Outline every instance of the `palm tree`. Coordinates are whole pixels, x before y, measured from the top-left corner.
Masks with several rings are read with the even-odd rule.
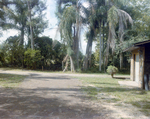
[[[86,70],[91,66],[91,60],[92,50],[92,46],[93,40],[95,36],[95,34],[94,29],[90,28],[89,27],[89,32],[87,32],[86,37],[88,40],[86,49],[86,53],[84,59],[83,65],[83,69]]]
[[[15,3],[10,0],[0,0],[0,29],[6,29],[10,27],[7,26],[8,18],[7,20],[7,15],[5,11],[7,9],[9,9],[9,7],[8,5],[12,4],[11,5]],[[2,32],[0,32],[0,37],[2,34]]]
[[[24,42],[24,39],[25,33],[32,34],[31,37],[31,46],[33,50],[34,43],[33,40],[35,36],[36,36],[44,31],[44,29],[47,25],[46,21],[43,19],[44,17],[43,13],[42,13],[46,8],[45,4],[39,0],[33,0],[29,2],[28,0],[13,0],[13,9],[5,8],[5,10],[7,13],[8,19],[9,17],[9,22],[7,24],[8,27],[11,28],[15,29],[20,31],[21,35],[19,45],[23,46]],[[30,30],[28,30],[28,28],[30,25]],[[32,33],[28,33],[28,31],[30,32]]]
[[[70,57],[71,62],[73,62],[72,65],[75,64],[75,68],[79,68],[79,49],[80,39],[81,27],[82,21],[82,17],[80,12],[83,7],[80,1],[78,0],[68,0],[62,1],[64,0],[59,0],[57,1],[58,5],[58,9],[57,16],[60,21],[59,25],[59,29],[61,34],[62,39],[64,39],[64,40],[67,44],[68,49],[68,53],[67,54],[72,57]],[[64,7],[62,8],[61,6],[63,3]]]
[[[102,28],[106,27],[107,29],[107,26],[109,30],[108,32],[108,36],[106,52],[106,60],[105,64],[106,66],[108,62],[109,50],[111,47],[113,54],[115,51],[115,47],[117,35],[116,34],[116,30],[117,24],[119,28],[118,35],[119,40],[121,41],[123,40],[124,32],[125,29],[127,25],[127,21],[129,20],[129,21],[132,25],[132,19],[128,13],[116,7],[118,4],[122,4],[122,0],[86,0],[89,2],[89,6],[88,9],[84,9],[84,10],[86,13],[86,19],[84,19],[86,24],[88,25],[88,29],[89,29],[87,37],[88,41],[87,44],[86,53],[83,66],[85,70],[89,67],[91,61],[92,47],[92,42],[95,37],[99,34],[100,43],[103,43],[101,36],[102,36]],[[72,8],[75,7],[74,14],[76,13],[77,16],[77,12],[78,14],[80,10],[76,7],[74,6],[78,6],[79,3],[78,0],[73,1],[75,0],[70,1],[68,0],[62,1],[64,0],[58,0],[59,6],[59,11],[60,13],[64,13],[65,9],[66,9],[70,8],[67,6],[72,6]],[[75,47],[80,45],[79,44],[78,39],[76,39],[76,32],[77,34],[79,33],[75,31],[79,29],[80,28],[75,26],[79,26],[79,21],[83,21],[79,18],[82,18],[80,17],[75,16],[76,20],[74,18],[74,24],[73,22],[71,26],[70,24],[70,29],[67,28],[69,27],[66,27],[67,29],[71,31],[70,34],[72,34],[72,28],[71,27],[73,27],[74,31],[74,35],[72,36],[73,40],[74,38],[72,47],[73,53],[74,51],[79,49]],[[101,64],[102,58],[101,53],[103,49],[101,48],[102,44],[100,44],[99,67],[100,72],[101,70]],[[60,9],[61,3],[63,3],[66,5],[63,9]],[[69,17],[73,17],[71,16],[66,15],[65,19],[66,22]],[[64,31],[61,31],[61,32],[65,38],[67,35],[68,34],[64,34]],[[65,4],[69,2],[67,1],[71,2],[69,4]],[[63,21],[62,17],[61,20],[62,21]],[[62,22],[60,22],[60,26]]]
[[[110,47],[112,49],[112,53],[116,52],[115,51],[115,47],[117,35],[116,34],[116,30],[117,24],[119,28],[118,33],[118,39],[120,40],[120,44],[123,40],[123,37],[125,33],[125,28],[127,28],[127,21],[132,24],[133,23],[132,19],[128,13],[122,10],[117,7],[116,6],[120,4],[125,4],[125,2],[121,0],[89,0],[90,8],[89,6],[89,10],[92,12],[89,12],[88,22],[90,26],[89,28],[94,30],[95,35],[94,36],[93,38],[97,36],[98,33],[99,35],[100,44],[99,55],[99,71],[101,71],[102,59],[101,53],[102,51],[102,42],[103,42],[101,37],[102,35],[101,28],[102,30],[102,25],[103,23],[103,28],[104,30],[104,25],[105,23],[107,28],[108,27],[109,28],[108,33],[108,37],[107,44],[105,61],[105,65],[107,65],[108,61],[109,51]],[[122,64],[123,58],[122,57],[122,53],[120,53],[120,67],[122,67],[123,62]],[[87,61],[85,61],[84,63],[84,68],[85,70],[89,67],[85,65],[88,65]],[[90,42],[87,43],[87,49],[89,48],[89,44]],[[86,54],[86,57],[90,56],[90,54]],[[90,58],[85,58],[85,60],[87,60]],[[98,30],[99,32],[99,33],[95,31]],[[107,19],[107,21],[105,20]],[[87,51],[86,53],[88,53]],[[106,17],[107,15],[107,18]]]
[[[72,28],[74,25],[76,16],[75,12],[76,14],[76,10],[74,6],[68,6],[68,8],[67,6],[63,12],[62,18],[60,23],[59,27],[63,36],[64,43],[65,41],[67,45],[67,54],[70,58],[72,60],[72,57],[74,53],[73,48],[73,35],[72,37],[73,28]],[[73,63],[71,63],[71,67],[74,67],[73,65],[75,64]],[[72,62],[74,61],[70,61]]]
[[[27,19],[26,15],[27,17],[27,13],[26,10],[27,12],[27,7],[25,3],[25,1],[14,0],[13,3],[14,1],[15,5],[14,3],[15,9],[11,9],[7,8],[5,9],[7,13],[8,17],[9,18],[11,22],[10,21],[7,25],[11,28],[18,30],[21,32],[21,36],[19,44],[22,45],[23,45],[24,41],[25,28],[26,26]]]
[[[84,61],[84,70],[88,70],[86,69],[89,68],[91,63],[91,54],[93,52],[89,50],[92,50],[92,42],[90,42],[94,40],[93,39],[99,34],[100,45],[100,49],[98,50],[100,50],[99,61],[99,69],[101,72],[102,58],[102,50],[103,50],[101,46],[102,46],[102,40],[101,35],[102,31],[101,33],[102,26],[105,21],[106,17],[106,12],[105,1],[103,0],[88,0],[89,4],[89,6],[88,10],[89,10],[87,14],[88,18],[87,16],[87,23],[90,27],[89,28],[89,32],[91,36],[89,38],[87,44],[87,50],[85,50],[90,52],[86,52],[85,58]],[[88,61],[89,59],[89,63],[87,63]],[[91,47],[88,46],[90,46],[91,44]],[[89,54],[86,53],[91,53]],[[88,66],[85,65],[90,65]],[[90,39],[91,41],[89,41]],[[97,32],[98,31],[100,32]]]
[[[125,28],[127,28],[127,22],[128,20],[130,24],[133,24],[133,21],[130,15],[126,12],[114,6],[112,2],[112,5],[108,12],[108,20],[107,18],[109,25],[109,34],[107,42],[107,50],[106,59],[106,63],[108,62],[109,48],[110,46],[112,49],[112,53],[114,53],[115,49],[116,39],[117,35],[116,37],[116,32],[115,30],[117,26],[117,23],[119,28],[118,33],[118,38],[120,41],[121,44],[123,42],[123,38],[125,33]],[[122,68],[123,60],[123,56],[121,51],[120,56],[120,69]]]
[[[35,0],[29,1],[31,0],[26,0],[26,3],[28,7],[28,20],[29,18],[28,22],[29,20],[28,24],[30,28],[29,32],[30,31],[29,35],[30,34],[31,45],[31,49],[34,49],[34,40],[37,36],[38,35],[44,31],[44,30],[47,26],[47,21],[44,20],[45,14],[43,14],[43,11],[47,9],[46,8],[45,1],[43,0],[44,1],[39,0]]]

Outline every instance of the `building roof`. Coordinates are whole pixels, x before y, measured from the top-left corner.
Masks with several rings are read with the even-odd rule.
[[[149,43],[150,43],[150,40],[145,40],[147,41],[138,42],[134,44],[130,47],[124,50],[124,52],[128,51],[132,51],[138,49],[138,48],[143,46]]]
[[[146,41],[139,42],[134,44],[135,46],[139,46],[144,45],[150,43],[150,40],[146,40]]]

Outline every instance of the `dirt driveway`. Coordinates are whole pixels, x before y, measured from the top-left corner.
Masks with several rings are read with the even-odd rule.
[[[0,88],[0,119],[55,119],[121,119],[119,115],[119,113],[125,117],[130,117],[129,114],[130,109],[127,113],[123,113],[127,111],[123,111],[120,109],[114,109],[114,107],[109,104],[108,104],[104,106],[103,102],[98,102],[92,101],[88,98],[86,94],[81,91],[82,82],[77,79],[73,78],[70,77],[74,76],[78,76],[101,77],[106,76],[107,78],[107,75],[99,76],[101,75],[88,75],[68,74],[46,73],[42,73],[26,71],[8,71],[0,70],[0,73],[18,74],[23,75],[27,75],[27,77],[21,84],[18,88],[6,89],[8,88]]]
[[[0,119],[10,119],[14,118],[21,119],[105,119],[110,118],[110,114],[108,109],[106,112],[105,108],[101,107],[100,107],[92,102],[89,101],[85,94],[83,94],[80,88],[81,88],[81,83],[78,79],[68,78],[70,77],[63,74],[54,74],[42,73],[15,71],[2,71],[1,69],[0,73],[12,73],[19,74],[28,75],[27,77],[18,88],[12,89],[8,89],[0,88]]]

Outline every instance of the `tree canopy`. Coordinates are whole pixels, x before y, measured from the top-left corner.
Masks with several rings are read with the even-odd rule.
[[[45,18],[46,2],[42,0],[31,0],[33,1],[25,0],[0,0],[0,29],[15,29],[19,31],[19,35],[9,37],[6,42],[1,45],[1,49],[0,58],[3,65],[16,65],[28,68],[36,69],[41,68],[61,70],[66,71],[66,70],[77,71],[86,71],[94,69],[101,72],[105,72],[106,67],[110,65],[114,65],[120,70],[129,69],[128,61],[129,57],[129,53],[122,52],[122,50],[137,42],[147,40],[150,38],[150,8],[150,4],[148,0],[84,0],[57,0],[56,3],[57,10],[55,11],[58,22],[58,29],[56,30],[60,32],[61,41],[44,36],[41,35],[44,29],[48,27],[48,22]],[[83,42],[81,40],[81,34],[85,34],[85,38],[87,42],[86,51],[85,56],[81,52],[81,47],[80,47]],[[95,50],[96,51],[92,51],[93,43],[94,41],[96,45]],[[25,40],[26,38],[28,41],[25,45]],[[87,6],[84,5],[86,2]]]

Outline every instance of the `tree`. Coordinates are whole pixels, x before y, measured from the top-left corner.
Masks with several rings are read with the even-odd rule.
[[[70,57],[71,63],[71,65],[73,68],[75,63],[75,69],[79,68],[79,48],[80,38],[81,28],[82,18],[83,20],[81,13],[81,9],[85,8],[84,7],[81,2],[82,1],[76,0],[68,0],[64,1],[62,0],[58,0],[58,10],[57,15],[60,21],[59,26],[60,32],[63,40],[64,39],[67,44],[68,50],[67,49],[68,56]],[[84,12],[83,9],[82,12]],[[65,7],[60,7],[63,6]],[[62,13],[62,17],[61,15]]]
[[[86,70],[91,66],[91,62],[92,48],[92,44],[95,34],[93,29],[89,29],[91,30],[86,34],[86,36],[88,40],[86,50],[86,54],[84,58],[83,67],[84,70]]]
[[[19,44],[22,46],[24,42],[25,29],[27,21],[27,7],[24,0],[14,0],[12,1],[16,4],[13,4],[14,8],[6,9],[8,18],[10,19],[10,22],[8,23],[8,27],[11,28],[18,30],[21,32],[21,35]]]
[[[46,7],[45,3],[46,5],[45,1],[37,0],[31,0],[33,1],[26,0],[26,1],[28,8],[28,18],[29,20],[28,24],[30,28],[29,31],[31,43],[31,49],[34,49],[34,40],[37,36],[38,37],[39,34],[42,33],[47,26],[48,21],[44,20],[45,14],[43,14],[43,11],[46,10]]]
[[[12,36],[8,38],[7,38],[5,42],[2,47],[2,51],[4,54],[5,63],[8,65],[20,67],[24,66],[23,65],[23,59],[24,49],[22,47],[18,46],[18,44],[20,36]]]
[[[105,1],[103,0],[99,0],[93,1],[93,0],[91,1],[89,0],[89,6],[87,14],[87,23],[89,26],[90,37],[89,38],[87,44],[87,48],[84,63],[84,70],[86,70],[91,66],[89,66],[91,63],[91,56],[92,44],[93,40],[97,37],[97,34],[99,34],[99,37],[100,43],[102,43],[102,39],[101,37],[102,31],[101,33],[102,25],[104,26],[104,22],[106,21],[106,10]],[[102,46],[101,48],[102,44],[101,44],[100,45],[99,54],[100,59],[99,57],[99,69],[101,72],[101,66],[102,56],[101,58]],[[89,64],[88,62],[89,59]]]
[[[15,3],[10,0],[0,0],[0,29],[4,30],[10,27],[6,26],[8,25],[8,21],[7,14],[5,10],[7,9],[5,8],[9,9],[11,7],[8,5],[11,5]],[[2,36],[2,32],[0,30],[0,36]]]
[[[61,70],[61,65],[64,55],[65,57],[66,51],[64,44],[60,43],[61,42],[54,40],[54,42],[51,38],[43,36],[44,37],[39,37],[35,39],[35,46],[34,44],[35,50],[39,50],[42,57],[41,62],[42,62],[41,66],[42,64],[41,68],[43,66],[44,69],[57,70]]]
[[[35,39],[35,46],[34,44],[35,49],[41,51],[41,53],[40,51],[42,58],[43,56],[42,62],[43,66],[46,66],[48,64],[47,61],[52,59],[52,53],[53,55],[52,50],[52,46],[53,40],[51,38],[43,36],[44,37],[39,37]]]
[[[3,1],[1,0],[0,3],[0,29],[1,29],[5,22],[5,14],[4,16],[5,13],[3,9],[4,5]],[[0,37],[2,34],[2,32],[0,32]]]
[[[111,0],[104,1],[104,0],[98,0],[89,2],[91,5],[91,9],[92,13],[89,18],[91,18],[92,19],[90,23],[92,26],[91,28],[96,30],[97,28],[99,31],[99,33],[94,32],[97,34],[99,34],[100,44],[100,49],[99,54],[100,52],[99,59],[99,70],[101,70],[101,60],[102,62],[101,55],[101,40],[102,32],[101,33],[102,24],[106,24],[106,28],[107,26],[109,28],[107,44],[106,54],[105,61],[106,61],[105,64],[106,66],[108,63],[109,49],[111,48],[113,54],[115,53],[116,39],[118,38],[120,41],[120,45],[123,40],[124,35],[125,33],[125,29],[127,26],[127,19],[131,24],[133,23],[132,19],[128,13],[123,10],[119,9],[120,6],[125,3],[120,0],[113,1]],[[123,60],[122,59],[122,53],[120,53],[120,67],[122,67]],[[116,36],[116,29],[118,26],[118,33]],[[105,16],[107,16],[107,18],[106,18]],[[95,37],[97,36],[96,34]],[[107,19],[107,21],[105,20]],[[107,23],[108,21],[108,25]],[[98,26],[100,27],[97,27]]]
[[[109,3],[110,5],[110,9],[108,10],[108,14],[109,30],[109,34],[107,42],[107,47],[106,62],[107,60],[106,64],[108,62],[108,58],[109,48],[110,47],[112,48],[112,52],[113,54],[115,50],[115,46],[116,40],[115,42],[116,36],[116,30],[115,30],[117,26],[117,23],[119,28],[118,33],[118,37],[120,41],[120,45],[123,41],[125,27],[127,27],[127,21],[128,19],[129,23],[133,24],[133,21],[130,15],[126,12],[116,7],[115,6],[115,1],[114,3],[110,1]],[[120,69],[122,68],[123,60],[122,51],[120,54]]]
[[[19,44],[22,46],[24,43],[24,39],[25,33],[31,34],[30,32],[31,30],[33,34],[32,35],[36,37],[41,33],[43,32],[47,25],[46,21],[43,19],[41,19],[45,17],[44,16],[43,12],[46,8],[44,2],[43,2],[39,0],[33,0],[29,2],[30,1],[24,0],[13,0],[14,5],[13,3],[12,7],[8,8],[5,9],[7,13],[7,15],[9,19],[9,23],[7,24],[9,28],[12,28],[20,31],[21,36]],[[32,38],[32,49],[34,44]],[[29,25],[31,29],[29,30],[28,31],[28,27]],[[28,16],[29,14],[29,19],[31,20],[28,20]]]
[[[27,68],[34,69],[36,69],[38,66],[38,69],[41,65],[41,58],[42,58],[40,54],[40,51],[38,50],[27,49],[29,50],[25,51],[24,56],[25,56],[24,61],[27,66]]]
[[[30,1],[27,0],[28,10],[28,12],[29,16],[28,14],[29,18],[30,28],[30,33],[31,45],[31,49],[34,50],[34,46],[33,33],[32,23],[31,16],[31,6],[30,8],[31,4]]]

